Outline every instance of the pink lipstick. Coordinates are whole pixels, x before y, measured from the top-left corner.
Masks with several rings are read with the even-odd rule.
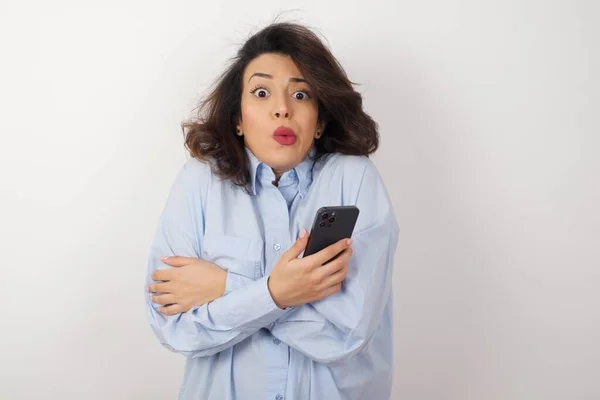
[[[289,146],[295,144],[297,139],[295,134],[293,130],[287,127],[281,126],[274,131],[273,137],[279,144]]]

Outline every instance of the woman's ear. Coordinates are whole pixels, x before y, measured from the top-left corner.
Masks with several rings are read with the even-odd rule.
[[[243,136],[243,133],[241,121],[239,121],[236,127],[236,132],[238,136]]]
[[[315,138],[318,139],[322,136],[326,125],[326,122],[324,121],[320,121],[317,125],[317,129],[315,134]]]

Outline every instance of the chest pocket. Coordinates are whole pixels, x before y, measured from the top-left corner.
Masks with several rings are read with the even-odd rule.
[[[223,268],[252,279],[255,279],[262,275],[262,271],[264,244],[263,240],[259,238],[249,238],[225,235],[209,235],[204,237],[203,246],[203,255],[205,259]]]

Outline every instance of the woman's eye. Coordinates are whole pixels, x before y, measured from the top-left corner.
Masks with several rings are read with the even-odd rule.
[[[265,98],[269,96],[270,94],[266,89],[262,88],[257,88],[250,93],[254,94],[257,97],[261,98]]]
[[[298,91],[293,93],[292,97],[297,100],[304,100],[310,98],[310,95],[306,92],[300,91]]]

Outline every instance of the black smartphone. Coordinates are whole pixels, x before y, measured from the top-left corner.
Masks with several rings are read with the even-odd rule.
[[[320,208],[317,212],[309,235],[309,239],[303,257],[316,253],[329,246],[345,238],[351,238],[359,213],[359,209],[355,206],[330,206]]]

